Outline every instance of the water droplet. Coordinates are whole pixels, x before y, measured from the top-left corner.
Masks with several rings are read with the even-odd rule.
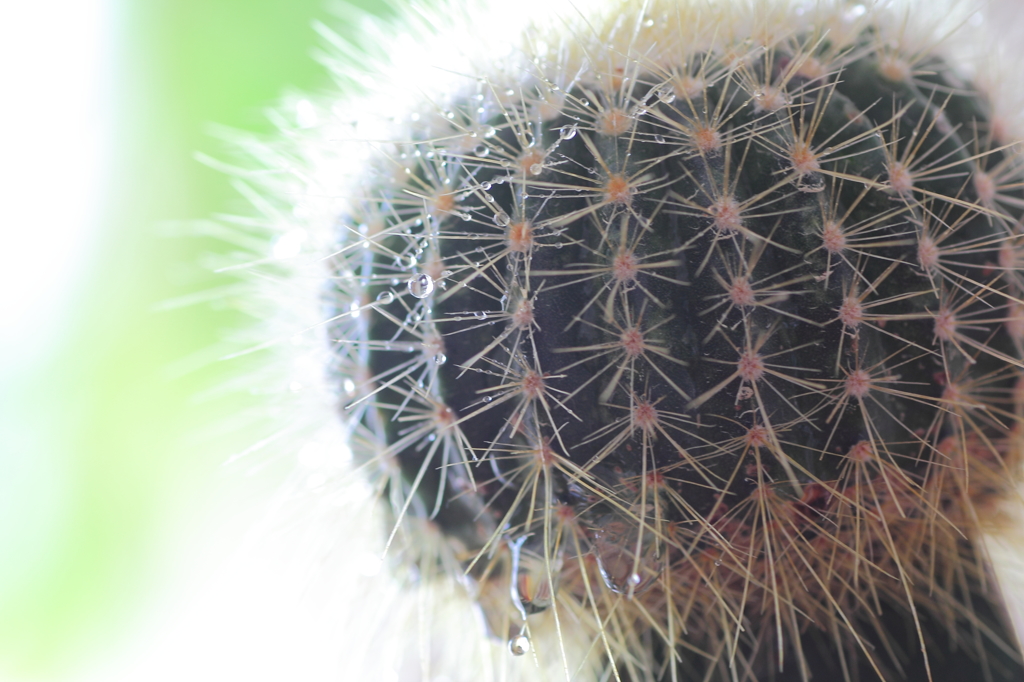
[[[478,157],[484,157],[488,156],[490,152],[490,148],[486,145],[481,144],[474,148],[474,154]]]
[[[522,656],[529,652],[531,644],[529,638],[524,634],[519,634],[509,639],[508,645],[510,653],[515,656]]]
[[[431,294],[434,288],[434,284],[432,278],[426,274],[419,274],[412,277],[407,284],[409,292],[416,298],[421,299],[425,298]]]
[[[590,101],[586,98],[582,98],[579,100],[579,104],[584,107],[589,107],[590,105]]]
[[[492,396],[486,396],[482,399],[484,403],[488,403],[492,402],[493,398]]]
[[[492,184],[489,182],[482,182],[480,186],[481,190],[486,191],[490,190],[492,188]]]
[[[388,305],[393,302],[394,298],[393,292],[389,291],[382,291],[376,298],[377,302],[383,305]]]
[[[447,359],[446,355],[442,353],[439,353],[433,356],[433,360],[436,365],[442,365],[446,363]]]
[[[664,103],[669,104],[673,103],[676,99],[676,95],[673,89],[668,87],[664,87],[666,88],[658,89],[657,96],[660,101]]]
[[[659,134],[654,136],[654,141],[660,144],[664,144],[666,141],[665,137]]]
[[[632,597],[645,591],[655,584],[664,568],[656,549],[657,541],[647,529],[640,538],[640,530],[634,520],[612,512],[597,521],[593,546],[600,574],[607,587],[614,592]],[[640,555],[635,554],[639,545]]]
[[[542,545],[534,535],[526,535],[508,543],[511,554],[513,580],[510,586],[513,605],[525,621],[528,616],[545,610],[552,605],[562,567],[562,559],[560,554],[550,557],[550,564],[545,559]]]
[[[531,165],[529,170],[532,175],[539,175],[543,170],[542,164],[539,163]]]
[[[345,393],[350,395],[355,392],[356,385],[352,379],[345,379],[343,382],[343,389]]]
[[[501,166],[507,168],[511,167],[513,165],[511,160],[507,159],[503,159],[501,162]]]
[[[474,318],[478,319],[479,320],[484,320],[488,318],[487,312],[483,311],[475,311],[473,314]]]
[[[559,130],[559,138],[565,140],[569,140],[576,136],[577,128],[576,124],[562,126]]]
[[[508,214],[504,212],[497,212],[493,217],[493,222],[500,227],[504,227],[510,224],[511,220]]]
[[[496,129],[492,126],[488,126],[483,129],[483,138],[488,139],[494,137],[497,133]]]
[[[720,559],[716,559],[713,564],[717,567],[722,565],[722,561]]]

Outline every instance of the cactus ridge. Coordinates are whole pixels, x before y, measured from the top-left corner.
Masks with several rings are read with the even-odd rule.
[[[632,15],[599,33],[614,49],[536,48],[520,74],[474,80],[448,101],[431,103],[408,123],[405,141],[383,143],[339,229],[328,291],[336,379],[347,419],[395,512],[390,541],[426,522],[436,528],[475,590],[494,635],[529,634],[532,621],[547,613],[589,631],[614,680],[964,679],[1021,680],[1024,672],[977,540],[986,518],[1017,480],[1024,314],[1019,235],[1024,193],[1018,149],[1001,131],[984,97],[939,56],[899,44],[887,26],[834,9],[819,22],[763,20],[764,30],[733,36],[711,15],[698,27],[674,32],[678,10]]]

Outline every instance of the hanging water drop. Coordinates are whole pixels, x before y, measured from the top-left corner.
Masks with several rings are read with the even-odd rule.
[[[664,144],[666,141],[665,137],[657,133],[654,137],[655,142],[659,143],[660,144]]]
[[[510,639],[508,643],[510,653],[515,656],[522,656],[529,652],[531,644],[529,638],[524,634],[518,634]]]
[[[443,353],[439,353],[433,356],[433,360],[436,365],[442,365],[446,363],[447,359],[446,355]]]
[[[577,128],[576,124],[562,126],[559,130],[559,135],[560,139],[565,140],[569,140],[576,136]]]
[[[426,274],[419,274],[414,276],[409,280],[407,285],[409,293],[416,298],[421,299],[425,298],[431,294],[434,288],[434,282],[430,276]]]
[[[486,145],[481,144],[474,148],[474,153],[475,155],[482,158],[488,156],[490,152],[490,148]]]
[[[392,303],[394,299],[394,295],[392,291],[382,291],[376,298],[377,302],[383,305],[388,305]]]
[[[508,214],[502,211],[500,211],[493,216],[493,222],[500,227],[504,227],[508,226],[512,222]]]

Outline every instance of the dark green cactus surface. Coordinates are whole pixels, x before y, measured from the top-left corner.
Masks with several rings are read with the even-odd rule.
[[[384,143],[340,226],[329,291],[337,380],[347,417],[394,510],[395,535],[412,519],[431,519],[481,595],[493,633],[505,638],[554,607],[589,629],[614,678],[638,680],[1022,680],[1024,668],[977,539],[988,515],[1016,477],[1020,406],[1017,396],[1024,332],[1018,237],[1024,197],[1020,160],[980,94],[941,58],[902,50],[865,19],[843,34],[809,28],[749,39],[672,42],[671,20],[613,29],[658,49],[579,56],[552,48],[519,68],[520,76],[473,80],[450,99],[431,102],[408,122],[405,141]]]

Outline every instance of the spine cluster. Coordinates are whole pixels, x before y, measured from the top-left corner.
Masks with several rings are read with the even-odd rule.
[[[392,509],[389,549],[432,528],[444,549],[412,560],[449,566],[477,596],[491,634],[508,639],[513,655],[560,644],[530,637],[539,618],[586,635],[609,680],[1024,680],[1024,670],[978,537],[1018,478],[1024,358],[1024,280],[1021,276],[1022,161],[1016,142],[982,95],[939,51],[939,40],[911,40],[905,17],[859,6],[715,8],[665,1],[633,6],[565,32],[528,32],[519,58],[401,116],[398,137],[370,142],[373,151],[337,219],[326,295],[335,382],[355,452]],[[578,665],[562,652],[564,676],[572,680]]]

